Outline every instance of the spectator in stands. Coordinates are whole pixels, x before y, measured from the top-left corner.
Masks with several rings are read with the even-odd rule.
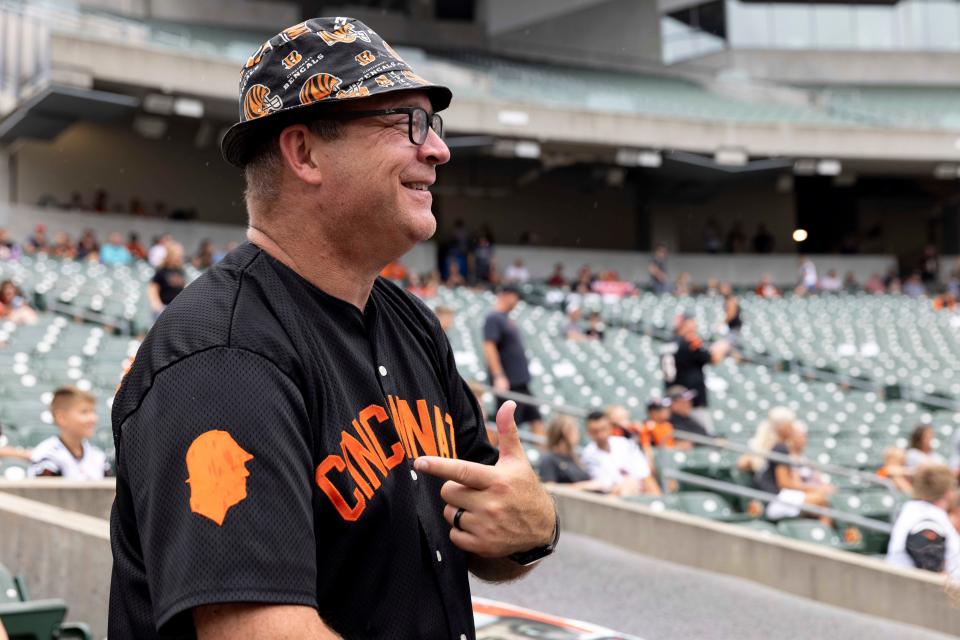
[[[946,286],[947,290],[960,298],[960,258],[956,258],[954,265],[949,274]]]
[[[957,295],[953,292],[947,291],[933,299],[932,303],[933,309],[939,311],[943,310],[950,311],[956,311],[958,307]]]
[[[520,290],[512,285],[503,285],[498,292],[493,311],[486,316],[483,329],[483,350],[489,377],[496,393],[510,392],[532,396],[529,387],[531,376],[520,329],[509,316],[520,300]],[[543,426],[540,413],[536,404],[518,401],[515,416],[516,425],[528,423],[535,434],[543,434]],[[507,401],[506,397],[497,395],[497,410]]]
[[[62,231],[56,233],[52,244],[49,248],[49,255],[56,258],[64,260],[72,260],[76,258],[76,246],[71,240],[68,234]]]
[[[600,482],[593,480],[585,468],[581,465],[576,449],[580,436],[580,429],[571,417],[558,415],[551,420],[547,426],[546,444],[547,452],[542,456],[539,467],[539,472],[542,482],[564,484],[571,488],[589,491],[604,492],[604,487]]]
[[[728,340],[732,347],[739,343],[740,333],[743,326],[743,320],[741,306],[738,298],[733,292],[732,287],[727,283],[721,284],[721,292],[724,298],[724,322],[728,331]]]
[[[772,279],[770,275],[764,275],[755,290],[755,294],[760,297],[771,299],[780,297],[781,293],[777,287],[772,283]]]
[[[768,461],[764,454],[769,453],[778,442],[778,432],[783,429],[790,428],[792,429],[796,421],[795,413],[787,407],[778,406],[772,408],[769,412],[767,418],[758,425],[754,435],[748,442],[748,446],[752,451],[743,455],[738,459],[737,468],[751,473],[755,476],[763,472],[768,467]]]
[[[766,467],[757,477],[755,482],[758,490],[777,495],[777,499],[769,503],[766,510],[766,517],[772,521],[800,516],[802,505],[809,504],[824,507],[828,505],[833,490],[832,486],[805,482],[801,479],[798,467],[793,463],[770,459]],[[800,455],[805,444],[805,434],[796,424],[783,422],[776,426],[777,442],[770,451],[781,456]]]
[[[672,403],[669,398],[653,399],[647,403],[647,419],[641,426],[639,432],[640,444],[646,456],[652,470],[656,467],[655,462],[654,448],[676,449],[687,450],[693,448],[694,444],[685,440],[676,440],[674,434],[674,428],[671,422],[671,407]]]
[[[553,271],[547,281],[547,284],[552,287],[564,287],[567,283],[564,273],[564,265],[561,263],[556,263]]]
[[[939,280],[940,261],[938,251],[936,245],[929,244],[924,247],[919,267],[922,283],[928,288],[933,287]]]
[[[23,252],[28,255],[34,255],[40,253],[46,253],[48,248],[48,240],[46,234],[46,225],[39,223],[35,227],[32,235],[30,235],[22,245]]]
[[[827,273],[819,282],[819,289],[825,292],[832,293],[838,292],[843,288],[843,283],[835,269],[831,269]]]
[[[720,283],[718,279],[714,277],[711,277],[707,279],[706,288],[702,292],[703,295],[710,297],[714,297],[720,295]]]
[[[504,273],[504,283],[526,284],[529,280],[530,276],[528,268],[526,267],[522,258],[517,258],[512,264],[507,267]]]
[[[59,430],[59,435],[51,437],[39,443],[33,450],[28,475],[32,477],[47,476],[60,477],[71,480],[102,480],[108,471],[105,453],[89,442],[95,431],[97,419],[94,396],[74,387],[66,386],[55,390],[50,407],[54,422]]]
[[[622,405],[611,405],[606,409],[605,414],[610,421],[613,435],[629,438],[633,438],[639,435],[640,427],[631,420],[628,409]]]
[[[20,253],[20,249],[12,239],[9,234],[8,230],[0,227],[0,260],[9,260],[18,258]]]
[[[757,226],[757,230],[752,242],[754,252],[760,254],[768,254],[773,253],[775,244],[775,239],[762,222]]]
[[[587,432],[592,441],[583,451],[581,459],[591,478],[599,483],[605,491],[614,495],[625,496],[647,494],[660,495],[660,489],[651,474],[648,462],[638,446],[633,442],[623,437],[612,435],[612,426],[608,418],[601,412],[593,412],[587,416]]]
[[[715,218],[710,217],[706,222],[703,229],[703,238],[704,250],[706,253],[715,254],[720,253],[723,247],[723,242],[720,229]]]
[[[587,339],[580,324],[582,313],[581,308],[574,304],[568,308],[563,333],[565,339],[572,341],[581,341]]]
[[[146,250],[140,241],[138,233],[134,232],[131,232],[128,237],[127,248],[134,260],[137,261],[146,259],[147,255]]]
[[[926,295],[926,289],[923,283],[921,273],[918,271],[913,271],[904,282],[902,286],[902,293],[907,296],[913,298],[919,298]]]
[[[572,285],[571,289],[574,293],[581,294],[586,294],[591,293],[594,280],[594,276],[591,269],[588,265],[583,265],[579,270],[577,278]]]
[[[93,229],[85,229],[82,234],[77,244],[76,260],[85,260],[93,262],[99,261],[99,247]]]
[[[848,271],[845,275],[843,281],[843,289],[845,292],[852,293],[858,292],[861,288],[855,273],[852,271]]]
[[[693,413],[695,399],[698,393],[681,385],[673,385],[666,390],[666,395],[671,403],[671,423],[675,431],[682,431],[702,436],[710,436],[708,429]]]
[[[956,500],[957,485],[955,476],[947,466],[938,464],[925,464],[915,471],[913,485],[913,499],[904,504],[894,524],[887,551],[887,562],[895,566],[915,568],[955,576],[960,567],[960,537],[947,512]]]
[[[448,274],[445,285],[452,288],[466,285],[466,281],[460,269],[460,265],[458,261],[451,258],[448,265]]]
[[[650,276],[650,286],[654,293],[670,293],[671,286],[668,268],[668,252],[665,245],[661,244],[656,247],[648,267],[648,272]]]
[[[884,293],[886,288],[882,277],[877,273],[872,273],[864,283],[863,288],[866,293],[875,295]]]
[[[453,327],[455,315],[451,308],[444,306],[437,306],[435,309],[435,314],[442,329],[446,334]]]
[[[912,495],[912,478],[906,466],[906,452],[900,448],[895,446],[891,446],[884,449],[883,460],[884,464],[876,472],[877,476],[890,480],[899,491],[907,495]]]
[[[799,266],[799,281],[796,293],[802,295],[809,293],[816,293],[818,284],[818,277],[816,267],[813,261],[807,256],[801,256]]]
[[[689,273],[684,272],[679,274],[673,286],[672,293],[678,297],[686,297],[691,295],[690,282],[691,277]]]
[[[214,246],[211,240],[205,239],[201,241],[196,254],[192,258],[191,262],[195,268],[203,270],[208,268],[214,264]]]
[[[913,470],[924,464],[943,464],[944,460],[937,452],[933,451],[933,447],[932,443],[935,435],[933,426],[925,424],[919,424],[912,432],[906,456],[905,464],[908,469]]]
[[[92,206],[92,210],[98,212],[106,212],[108,208],[108,193],[103,189],[99,189],[95,191]]]
[[[587,338],[603,341],[605,335],[606,327],[599,312],[595,311],[588,316],[588,325],[585,334]]]
[[[136,216],[146,216],[146,209],[141,200],[137,197],[133,197],[130,201],[129,208],[129,213]]]
[[[119,265],[128,265],[132,262],[133,258],[129,250],[123,241],[121,234],[118,232],[111,232],[108,237],[107,241],[102,246],[100,250],[100,259],[103,264],[108,266]]]
[[[38,317],[36,312],[29,304],[22,293],[12,281],[8,279],[0,283],[0,318],[14,323],[18,325],[31,325],[36,324]]]
[[[661,368],[667,389],[678,384],[697,393],[694,402],[696,418],[708,431],[712,431],[712,422],[708,409],[708,399],[703,368],[708,364],[717,364],[723,360],[730,351],[730,342],[721,339],[707,347],[698,335],[696,320],[691,314],[682,314],[677,322],[674,340],[661,350]]]
[[[727,253],[738,254],[745,253],[747,249],[747,238],[740,221],[736,221],[731,228],[727,235],[726,244]]]
[[[186,275],[183,269],[183,249],[180,244],[172,242],[167,246],[164,259],[160,267],[156,269],[155,273],[148,285],[147,294],[154,318],[155,320],[186,286]]]
[[[154,238],[153,242],[148,252],[148,263],[155,268],[159,268],[165,259],[168,245],[174,241],[170,234],[164,234]]]
[[[472,253],[473,275],[474,282],[487,283],[495,281],[495,265],[494,248],[489,235],[482,233],[477,238]]]

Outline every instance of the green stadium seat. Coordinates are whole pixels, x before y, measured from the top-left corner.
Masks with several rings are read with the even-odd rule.
[[[748,514],[734,512],[730,505],[724,497],[715,493],[700,491],[684,492],[676,494],[679,501],[679,508],[686,513],[722,522],[743,522],[754,518]]]
[[[836,530],[823,524],[817,520],[807,519],[789,519],[778,522],[776,526],[781,535],[797,540],[808,542],[843,550],[858,551],[863,549],[862,541],[851,540],[847,541],[842,540]]]
[[[20,602],[26,599],[25,591],[22,586],[22,582],[16,577],[4,566],[0,563],[0,603],[16,602]]]
[[[680,510],[680,502],[678,494],[665,494],[661,496],[644,495],[624,497],[623,499],[630,502],[646,506],[655,511],[674,510]]]
[[[60,599],[51,599],[22,602],[0,603],[0,617],[10,640],[61,640],[69,638],[81,640],[93,640],[89,627],[79,623],[63,623],[67,610],[66,604]]]
[[[738,526],[766,535],[772,536],[776,536],[780,535],[776,525],[767,521],[756,519],[738,523]]]

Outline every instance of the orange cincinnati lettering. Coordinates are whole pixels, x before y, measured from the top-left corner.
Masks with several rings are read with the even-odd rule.
[[[380,478],[371,467],[372,462],[383,477],[387,476],[387,470],[380,455],[366,443],[362,442],[344,430],[341,434],[341,449],[345,460],[352,460],[359,468],[372,486],[374,490],[380,487]],[[353,421],[354,427],[361,436],[366,438],[357,422]],[[372,497],[372,493],[366,497]]]
[[[397,409],[397,401],[392,395],[387,397],[393,422],[396,431],[406,453],[407,458],[413,458],[415,454],[408,439],[408,434],[401,415]]]
[[[416,402],[421,419],[426,419],[424,423],[418,422],[406,400],[397,399],[397,407],[412,447],[414,451],[414,457],[418,457],[417,444],[424,455],[437,456],[436,445],[432,425],[426,403],[422,399]]]
[[[394,442],[391,448],[393,455],[386,457],[370,425],[370,419],[376,419],[381,424],[388,421],[389,418],[384,408],[378,405],[372,404],[359,412],[359,423],[362,427],[367,439],[373,443],[387,467],[388,470],[394,468],[402,461],[405,456],[404,448],[400,442]]]
[[[449,429],[449,440],[450,448],[452,455],[453,459],[458,459],[456,447],[456,442],[455,431],[453,423],[452,418],[449,413],[445,413],[445,421]]]
[[[319,487],[327,496],[340,514],[343,519],[349,521],[354,521],[358,520],[366,506],[366,502],[360,489],[355,489],[353,494],[358,503],[352,508],[348,506],[343,496],[326,476],[333,469],[342,473],[346,466],[342,458],[336,455],[331,454],[318,465],[316,472],[316,482]]]
[[[446,429],[442,415],[441,410],[438,406],[434,405],[434,413],[435,431],[439,456],[450,458],[450,452],[446,435]]]

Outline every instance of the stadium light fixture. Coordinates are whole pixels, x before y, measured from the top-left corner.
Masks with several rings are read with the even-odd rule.
[[[795,242],[800,243],[804,242],[808,237],[808,232],[803,229],[795,229],[792,234],[792,238]]]
[[[621,148],[616,151],[615,160],[616,164],[627,167],[634,167],[659,168],[662,164],[662,156],[659,151],[647,150],[642,150],[625,148]]]
[[[816,174],[823,176],[837,176],[841,174],[842,170],[842,164],[837,160],[831,160],[825,159],[817,162],[816,167]]]
[[[204,113],[204,106],[202,101],[191,98],[181,98],[174,99],[173,108],[173,113],[179,116],[199,119],[203,117]]]
[[[493,154],[502,157],[512,157],[528,159],[536,159],[540,158],[541,152],[540,144],[534,141],[524,140],[514,140],[502,139],[496,141],[493,146]]]
[[[745,166],[749,161],[749,156],[746,150],[742,148],[730,147],[717,149],[714,156],[714,160],[718,165],[725,166]]]

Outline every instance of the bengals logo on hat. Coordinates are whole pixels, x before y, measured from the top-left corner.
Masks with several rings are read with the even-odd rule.
[[[190,508],[192,512],[205,517],[222,526],[228,510],[247,498],[247,478],[250,474],[246,467],[247,462],[254,459],[253,455],[244,450],[226,430],[210,430],[197,437],[188,448],[185,459],[189,478],[185,481],[190,487]]]
[[[365,50],[356,56],[355,55],[355,60],[362,66],[368,65],[376,60],[376,56],[368,50]]]
[[[287,42],[290,42],[303,35],[312,32],[306,25],[306,22],[302,22],[285,29],[279,34],[282,39]]]
[[[376,83],[381,87],[387,88],[395,85],[396,84],[385,75],[380,75],[375,78]]]
[[[264,54],[273,48],[269,41],[265,41],[253,55],[249,57],[244,67],[244,70],[248,69],[259,64]]]
[[[304,83],[299,93],[300,101],[302,105],[306,105],[323,100],[329,96],[338,89],[341,83],[341,79],[330,74],[324,73],[320,73],[309,77]]]
[[[406,69],[401,72],[407,79],[418,84],[422,85],[426,85],[430,84],[428,81],[414,73],[408,69]]]
[[[282,64],[285,69],[289,70],[296,66],[302,59],[301,55],[298,51],[294,50],[289,54],[282,60]]]
[[[243,104],[243,110],[244,120],[252,120],[264,116],[273,111],[281,110],[282,106],[282,101],[278,96],[272,95],[270,89],[264,85],[260,84],[255,84],[250,87],[244,97]]]
[[[371,42],[370,36],[366,32],[360,31],[356,31],[353,23],[346,23],[330,32],[322,30],[318,34],[329,47],[339,43],[347,44],[355,42],[358,38],[367,43]]]
[[[358,84],[351,87],[349,89],[338,92],[336,96],[337,99],[343,99],[365,97],[371,95],[368,88]]]

